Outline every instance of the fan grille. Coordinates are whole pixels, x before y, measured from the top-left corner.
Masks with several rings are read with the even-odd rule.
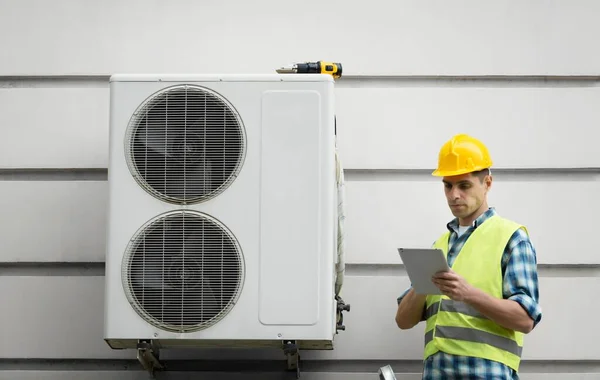
[[[165,330],[181,332],[197,331],[214,324],[226,315],[236,302],[243,280],[244,271],[239,246],[231,234],[220,223],[204,214],[187,211],[175,211],[160,216],[152,220],[143,227],[131,241],[125,253],[122,277],[126,293],[129,301],[143,318],[155,326]]]
[[[180,85],[167,88],[155,94],[145,101],[134,114],[129,125],[125,143],[128,166],[134,177],[143,188],[157,198],[175,204],[187,204],[203,202],[214,197],[226,189],[236,177],[242,165],[245,149],[245,138],[241,120],[234,109],[219,95],[203,87],[191,85]]]

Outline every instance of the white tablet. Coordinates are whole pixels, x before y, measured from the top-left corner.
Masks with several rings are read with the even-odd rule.
[[[399,253],[405,267],[413,288],[417,294],[438,295],[442,294],[432,281],[433,275],[440,271],[446,271],[450,269],[443,251],[439,249],[427,248],[398,248]]]

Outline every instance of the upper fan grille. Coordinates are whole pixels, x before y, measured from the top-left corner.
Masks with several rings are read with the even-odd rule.
[[[236,301],[243,282],[244,272],[240,249],[233,236],[217,221],[201,213],[186,211],[174,211],[160,216],[152,220],[137,233],[128,245],[124,258],[122,277],[128,300],[140,315],[151,324],[165,330],[181,332],[193,331],[208,327],[222,318],[232,308]]]
[[[245,140],[242,122],[234,109],[219,95],[205,88],[192,85],[182,85],[167,88],[152,96],[138,108],[130,122],[125,143],[128,166],[136,179],[147,191],[162,200],[177,204],[187,204],[205,201],[217,195],[228,187],[237,175],[242,165],[245,149]]]

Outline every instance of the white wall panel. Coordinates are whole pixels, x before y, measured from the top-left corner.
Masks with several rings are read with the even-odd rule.
[[[347,74],[458,75],[548,75],[597,74],[600,56],[594,47],[600,28],[595,16],[600,10],[600,4],[592,0],[575,0],[549,3],[541,0],[525,2],[485,2],[473,0],[421,2],[381,0],[371,1],[366,8],[363,3],[345,3],[342,10],[335,6],[324,6],[321,1],[307,0],[296,6],[274,0],[223,2],[182,0],[165,2],[142,0],[109,0],[100,2],[25,0],[18,1],[2,0],[0,16],[0,75],[103,74],[115,72],[162,72],[169,71],[206,72],[225,71],[270,72],[280,65],[295,60],[333,59],[343,62]]]
[[[0,236],[4,249],[0,250],[0,261],[43,262],[103,262],[105,253],[107,181],[0,181],[0,207],[5,217],[0,219]],[[445,230],[445,225],[452,217],[445,202],[442,185],[435,180],[427,179],[402,181],[400,176],[394,181],[347,181],[346,263],[401,263],[396,247],[428,247]],[[600,211],[600,205],[588,201],[600,193],[600,177],[591,174],[586,180],[551,179],[523,178],[522,182],[503,178],[497,175],[490,196],[490,203],[504,216],[522,222],[528,227],[537,250],[538,264],[600,264],[600,257],[590,248],[594,243],[595,230],[593,223],[579,223],[575,230],[559,221],[583,221]],[[561,202],[565,194],[569,194],[568,203]],[[577,240],[571,237],[577,232]]]
[[[103,262],[105,257],[107,185],[107,181],[0,181],[0,209],[2,213],[0,220],[0,239],[2,246],[0,253],[0,261],[7,262]]]
[[[600,102],[600,87],[506,87],[377,87],[379,81],[366,83],[372,87],[347,87],[340,84],[336,90],[336,105],[340,150],[344,167],[350,169],[430,169],[435,165],[440,146],[455,133],[462,132],[470,133],[482,139],[490,148],[496,167],[513,168],[553,168],[600,167],[600,153],[594,144],[600,137],[600,129],[595,127],[600,121],[600,113],[597,106]],[[103,87],[8,88],[0,88],[0,102],[4,111],[0,114],[0,123],[12,138],[0,140],[0,158],[5,168],[100,168],[108,165],[109,94],[108,83]]]
[[[0,288],[16,290],[0,293],[0,303],[3,307],[0,320],[3,326],[18,326],[4,330],[3,342],[0,346],[0,358],[135,358],[133,351],[111,351],[102,340],[104,306],[103,299],[104,277],[27,277],[5,276],[0,278]],[[340,332],[337,338],[337,349],[329,352],[304,352],[303,359],[383,360],[419,360],[422,354],[423,324],[409,331],[400,331],[395,324],[396,298],[409,283],[408,277],[347,277],[344,286],[343,299],[351,305],[351,312],[345,314],[346,331]],[[600,289],[600,278],[568,278],[553,277],[541,279],[541,293],[544,316],[542,322],[525,340],[524,360],[600,360],[600,353],[596,350],[591,350],[597,339],[584,324],[573,323],[574,316],[596,315],[600,310],[598,303],[581,301],[593,298]],[[266,355],[262,352],[257,354],[245,351],[239,357],[246,358],[281,359],[282,351],[274,350]],[[237,357],[232,355],[203,352],[196,357],[208,360],[213,360]],[[566,288],[577,289],[577,297],[563,297]],[[183,357],[170,355],[165,351],[164,359]],[[23,333],[24,325],[28,333]]]
[[[439,150],[443,143],[456,133],[468,133],[482,140],[489,148],[496,168],[563,168],[600,166],[600,152],[596,146],[600,131],[596,126],[600,121],[600,87],[488,87],[484,87],[374,87],[338,88],[336,92],[336,107],[340,149],[345,167],[367,169],[430,169],[435,167]]]
[[[88,168],[107,167],[108,122],[109,90],[102,88],[0,88],[0,124],[4,138],[0,139],[0,160],[3,168]],[[0,12],[1,19],[7,12]]]
[[[399,181],[355,181],[347,183],[347,216],[346,221],[347,263],[402,263],[397,251],[397,247],[429,247],[446,229],[446,225],[453,217],[447,205],[441,180],[433,179]],[[595,215],[600,212],[600,203],[595,200],[600,192],[600,176],[591,174],[579,180],[572,180],[567,176],[560,178],[543,178],[519,176],[519,180],[504,178],[499,173],[495,178],[489,197],[489,205],[493,207],[503,216],[526,225],[537,252],[538,264],[600,264],[600,257],[593,248],[595,244],[596,226],[592,221]]]
[[[3,311],[0,315],[4,337],[0,346],[0,358],[87,358],[91,359],[120,358],[135,359],[135,353],[112,350],[103,340],[104,298],[104,277],[25,277],[3,276],[0,280],[0,288],[12,290],[0,293],[0,303]]]

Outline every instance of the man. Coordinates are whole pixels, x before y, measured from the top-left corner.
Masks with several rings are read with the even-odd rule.
[[[538,303],[538,280],[536,254],[525,227],[502,217],[492,208],[488,207],[487,196],[492,184],[491,168],[492,162],[488,150],[481,141],[464,134],[458,134],[444,144],[439,152],[438,167],[432,174],[442,178],[448,205],[455,218],[447,224],[447,230],[433,245],[445,252],[451,271],[437,273],[432,280],[444,296],[418,295],[410,286],[398,299],[396,322],[400,329],[409,329],[426,320],[423,379],[517,379],[524,334],[531,332],[541,319],[541,308]]]

